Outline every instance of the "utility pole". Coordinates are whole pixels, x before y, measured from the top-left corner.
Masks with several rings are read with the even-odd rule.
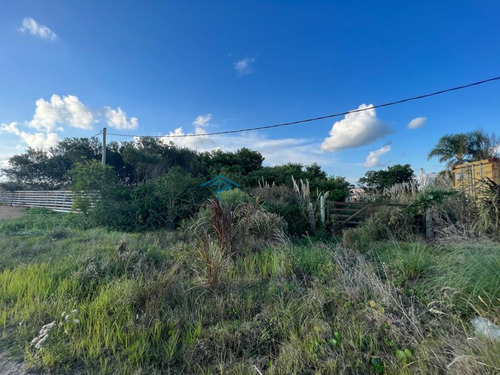
[[[102,163],[104,167],[106,164],[106,128],[103,128],[102,135],[103,133],[102,148]]]

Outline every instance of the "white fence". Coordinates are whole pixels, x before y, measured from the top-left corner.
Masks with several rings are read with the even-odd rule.
[[[24,207],[41,207],[60,212],[72,212],[72,208],[74,199],[74,193],[70,191],[17,191],[13,192],[0,192],[0,203],[13,206]]]

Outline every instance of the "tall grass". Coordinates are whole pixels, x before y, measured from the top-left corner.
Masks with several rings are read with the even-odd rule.
[[[439,374],[443,373],[494,374],[500,366],[497,345],[478,338],[467,340],[472,334],[469,319],[479,313],[498,323],[498,287],[499,247],[494,243],[439,247],[413,242],[404,243],[391,241],[367,246],[363,254],[346,246],[320,243],[269,245],[249,248],[232,255],[218,272],[221,281],[213,291],[199,282],[203,266],[196,241],[177,241],[175,235],[162,232],[139,234],[113,232],[97,229],[85,232],[66,224],[46,231],[30,228],[25,218],[1,224],[5,227],[24,226],[27,233],[5,232],[0,233],[0,251],[7,256],[0,262],[0,348],[11,356],[21,358],[34,369],[54,374],[220,374]],[[40,350],[29,344],[44,324],[57,322]],[[65,319],[71,310],[78,311]]]

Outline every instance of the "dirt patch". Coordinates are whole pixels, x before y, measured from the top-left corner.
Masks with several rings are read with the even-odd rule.
[[[22,211],[23,209],[19,207],[14,207],[2,205],[0,205],[0,220],[11,219],[13,219],[22,216],[23,212]]]
[[[15,362],[8,360],[6,356],[1,353],[0,354],[0,374],[9,375],[23,375],[28,373],[24,370],[24,368],[23,363]]]

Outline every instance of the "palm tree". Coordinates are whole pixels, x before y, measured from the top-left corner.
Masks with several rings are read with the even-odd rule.
[[[499,142],[495,134],[488,135],[481,129],[466,133],[461,133],[443,136],[439,140],[436,146],[432,149],[428,155],[428,159],[438,156],[440,162],[448,162],[448,167],[450,168],[455,165],[461,164],[467,161],[475,161],[494,157],[497,152]]]
[[[468,134],[462,133],[457,134],[447,135],[440,138],[436,146],[432,149],[428,155],[428,159],[435,157],[439,157],[439,162],[448,162],[448,167],[450,167],[463,163],[467,158],[469,150],[469,138]]]

